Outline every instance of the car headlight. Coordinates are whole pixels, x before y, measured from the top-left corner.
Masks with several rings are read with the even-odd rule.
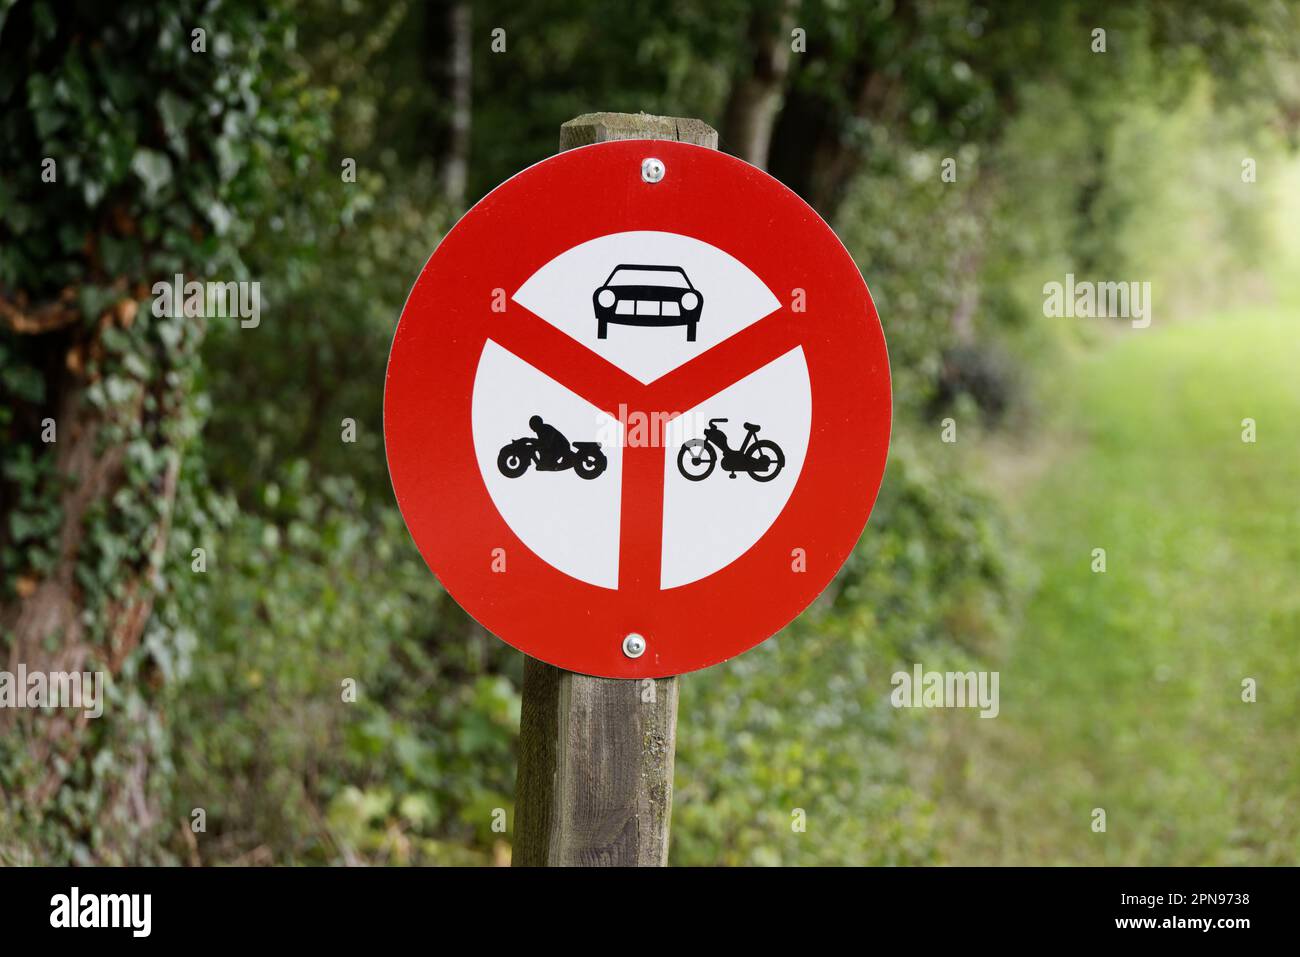
[[[603,307],[608,308],[614,304],[616,299],[615,293],[610,289],[606,288],[599,291],[597,298],[598,303]]]
[[[694,310],[699,304],[700,300],[699,296],[694,291],[688,291],[682,295],[680,301],[682,308],[688,311]]]

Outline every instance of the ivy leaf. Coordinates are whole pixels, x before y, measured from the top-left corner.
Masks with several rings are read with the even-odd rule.
[[[143,181],[149,199],[153,200],[172,180],[172,163],[164,153],[141,147],[136,150],[131,162],[131,169]]]
[[[66,114],[56,106],[53,88],[49,79],[41,75],[34,75],[28,82],[28,104],[32,112],[38,134],[42,140],[46,140],[63,126],[66,120]]]
[[[185,130],[194,112],[193,105],[167,89],[159,99],[158,106],[169,145],[175,154],[183,159],[187,154]]]
[[[45,393],[45,383],[37,368],[26,365],[14,365],[0,370],[0,382],[6,391],[19,400],[33,404],[38,404],[44,401]]]

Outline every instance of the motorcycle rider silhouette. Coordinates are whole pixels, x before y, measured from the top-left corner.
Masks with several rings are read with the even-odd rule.
[[[583,441],[572,443],[557,429],[546,424],[540,415],[532,415],[528,423],[537,438],[521,437],[507,443],[498,453],[497,466],[501,474],[510,479],[521,478],[533,464],[538,471],[557,472],[572,469],[580,479],[593,480],[603,473],[609,463],[598,441]]]
[[[538,470],[560,470],[570,455],[570,442],[559,430],[545,423],[540,415],[532,415],[529,420],[529,426],[538,437],[539,458]]]

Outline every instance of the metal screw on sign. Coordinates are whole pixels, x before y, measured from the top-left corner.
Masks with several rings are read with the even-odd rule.
[[[646,642],[642,635],[633,633],[626,636],[622,645],[624,654],[628,657],[633,659],[638,658],[646,651]]]
[[[665,164],[660,160],[654,157],[650,157],[643,160],[641,167],[641,175],[643,180],[648,183],[652,184],[660,182],[664,177],[666,169]]]

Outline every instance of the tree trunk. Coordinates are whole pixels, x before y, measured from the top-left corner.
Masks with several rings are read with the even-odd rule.
[[[873,125],[888,127],[900,123],[903,107],[902,82],[897,74],[886,71],[889,64],[870,42],[860,45],[834,81],[823,78],[808,87],[792,86],[782,104],[773,132],[770,172],[805,199],[832,225],[852,181],[867,160],[865,128]],[[905,31],[899,43],[905,46],[925,35],[912,3],[898,0],[892,19]],[[827,63],[826,39],[813,36],[808,55],[799,57],[798,63]],[[833,81],[836,88],[832,94],[827,85]]]
[[[733,79],[722,125],[722,145],[729,152],[760,168],[766,168],[773,129],[781,103],[791,54],[791,36],[798,0],[784,0],[776,11],[759,6],[751,11],[748,27],[748,43],[752,54],[742,63],[743,69]]]
[[[180,400],[179,381],[167,381],[173,368],[153,354],[137,368],[149,367],[151,376],[103,391],[105,369],[120,372],[116,358],[106,358],[102,337],[111,331],[128,336],[139,312],[138,300],[125,293],[88,328],[75,304],[24,309],[22,297],[0,297],[0,326],[11,361],[18,356],[43,377],[44,400],[37,408],[18,405],[2,437],[7,461],[30,461],[46,471],[35,485],[5,475],[0,483],[0,543],[8,559],[0,569],[0,632],[4,650],[3,669],[25,700],[27,690],[16,686],[17,674],[103,673],[106,689],[140,646],[151,613],[167,542],[180,471],[180,454],[168,426]],[[77,844],[94,850],[97,863],[125,863],[137,860],[136,837],[159,822],[160,806],[148,783],[154,755],[147,734],[141,733],[142,714],[117,712],[126,694],[105,703],[102,717],[91,717],[85,708],[0,708],[0,760],[7,774],[0,781],[0,803],[19,821],[39,822],[78,802],[59,795],[64,789],[80,793],[94,780],[96,805],[84,819],[64,821]],[[158,471],[133,483],[128,477],[131,441],[145,441]],[[14,532],[35,510],[58,515],[51,533],[33,537]],[[152,675],[149,662],[140,662],[131,682],[147,695]],[[95,758],[108,750],[112,759],[98,766]],[[7,843],[0,834],[0,859]],[[53,442],[45,441],[52,421]]]
[[[828,221],[833,221],[853,179],[866,159],[865,146],[848,131],[865,121],[887,125],[897,121],[897,109],[900,99],[897,84],[862,59],[853,65],[847,85],[856,92],[851,112],[844,114],[821,94],[793,90],[786,98],[776,124],[773,140],[772,173],[796,191]]]
[[[471,108],[472,86],[472,17],[470,5],[466,2],[454,2],[448,11],[449,41],[450,47],[447,82],[451,110],[447,146],[443,158],[442,180],[444,197],[457,208],[463,207],[466,200],[472,113]]]

